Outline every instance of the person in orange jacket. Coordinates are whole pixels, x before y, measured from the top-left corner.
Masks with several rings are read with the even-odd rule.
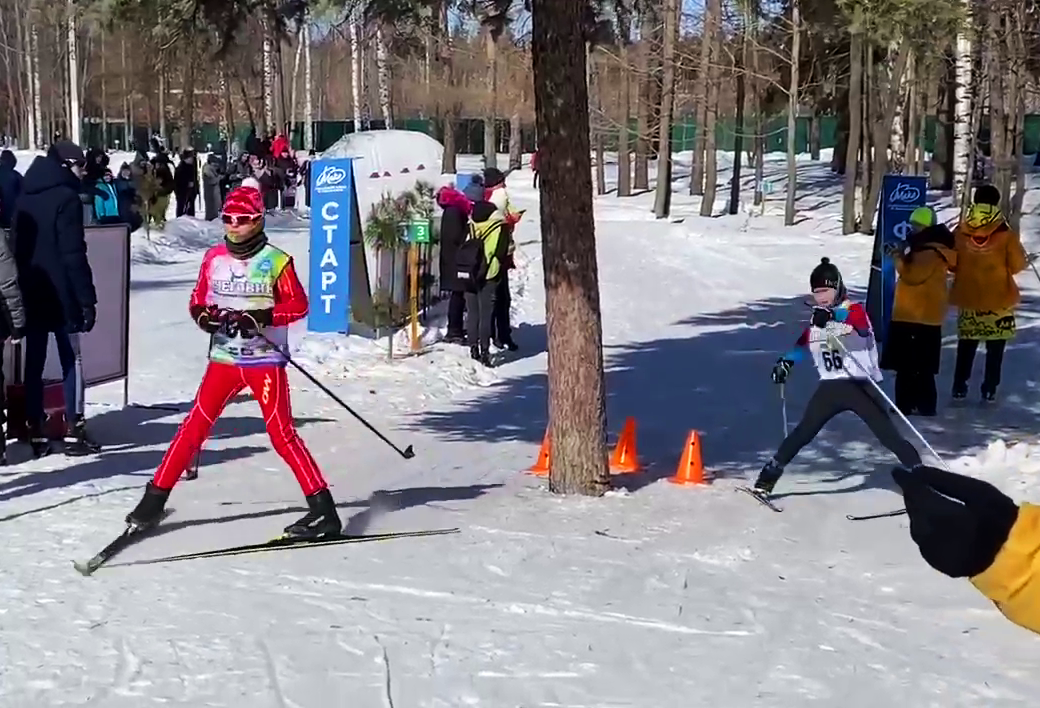
[[[891,474],[901,489],[910,523],[910,534],[925,562],[939,572],[952,578],[968,578],[974,587],[992,602],[1009,621],[1040,635],[1040,506],[1027,503],[1018,505],[988,482],[920,464],[911,470],[896,467]]]
[[[934,211],[927,206],[914,210],[909,219],[912,231],[906,241],[896,246],[892,253],[898,277],[895,288],[892,313],[880,359],[880,368],[895,371],[895,404],[904,415],[935,416],[937,411],[937,391],[935,377],[939,373],[942,345],[942,327],[948,306],[947,275],[957,263],[953,235],[945,225],[937,221]]]
[[[952,394],[955,399],[965,399],[976,352],[980,341],[986,341],[986,360],[981,392],[984,401],[994,401],[1000,381],[1004,353],[1007,343],[1014,335],[1016,327],[1014,309],[1020,301],[1020,293],[1013,277],[1028,266],[1026,254],[1018,234],[1010,228],[999,206],[1001,193],[992,185],[982,185],[976,189],[969,213],[954,230],[957,262],[949,303],[958,307],[958,343]]]

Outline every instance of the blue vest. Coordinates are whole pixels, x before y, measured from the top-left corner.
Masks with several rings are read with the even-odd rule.
[[[106,218],[119,218],[118,198],[114,186],[110,183],[100,181],[96,183],[96,188],[103,193],[96,196],[94,200],[94,204],[95,218],[99,220]]]

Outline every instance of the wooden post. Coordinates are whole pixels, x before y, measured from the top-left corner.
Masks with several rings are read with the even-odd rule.
[[[410,300],[411,349],[413,353],[419,351],[420,345],[418,327],[418,302],[419,280],[419,244],[413,240],[410,244],[409,249]]]

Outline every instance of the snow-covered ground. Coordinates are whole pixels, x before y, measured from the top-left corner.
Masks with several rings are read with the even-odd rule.
[[[90,390],[90,427],[107,448],[96,458],[29,461],[19,445],[0,477],[0,519],[8,550],[0,567],[0,706],[224,706],[238,708],[521,706],[640,708],[847,706],[986,707],[1029,705],[1037,694],[1036,637],[1009,623],[965,582],[948,580],[923,564],[901,517],[852,524],[844,515],[899,508],[887,471],[893,462],[856,420],[838,420],[788,468],[784,514],[771,514],[732,488],[754,474],[782,438],[781,403],[768,377],[773,360],[798,332],[811,268],[828,254],[857,292],[866,291],[870,238],[840,235],[840,189],[824,164],[800,164],[802,221],[782,228],[783,164],[768,164],[777,189],[763,212],[703,219],[677,176],[673,222],[651,219],[652,195],[597,198],[597,231],[612,434],[628,415],[637,418],[639,454],[647,470],[602,499],[556,498],[528,474],[546,425],[545,330],[537,199],[527,170],[509,177],[513,201],[529,211],[518,229],[513,318],[520,350],[489,372],[469,360],[465,348],[436,343],[424,355],[385,363],[385,344],[357,338],[295,337],[299,360],[400,444],[414,444],[418,457],[404,462],[294,371],[294,409],[302,435],[326,472],[351,532],[461,527],[458,535],[159,565],[105,568],[87,580],[75,574],[68,560],[87,557],[119,530],[191,402],[204,363],[204,338],[186,316],[186,300],[204,248],[221,237],[219,227],[188,219],[171,220],[164,234],[134,235],[131,400],[177,408],[119,408],[119,386]],[[255,403],[243,396],[231,404],[204,452],[200,479],[178,485],[169,505],[177,510],[157,535],[126,551],[119,562],[266,539],[303,511],[299,488],[266,439]],[[1040,449],[1036,438],[1039,283],[1027,272],[1019,335],[1009,350],[999,406],[949,408],[921,430],[953,466],[993,481],[1017,498],[1040,497]],[[697,488],[667,485],[689,429],[699,429],[713,485]],[[273,241],[291,251],[306,278],[306,221],[281,215],[268,223]],[[786,400],[792,422],[815,383],[811,371],[796,371]],[[944,360],[943,389],[948,389],[953,350]]]

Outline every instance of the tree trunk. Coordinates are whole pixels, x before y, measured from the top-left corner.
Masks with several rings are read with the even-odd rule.
[[[194,43],[195,39],[189,39],[187,49],[190,55],[183,69],[182,98],[179,144],[181,150],[192,148],[192,135],[194,123],[195,73],[197,62],[195,58],[196,54]]]
[[[384,124],[384,128],[389,130],[394,128],[392,105],[392,80],[388,49],[385,34],[381,24],[376,27],[376,62],[379,105]]]
[[[1014,111],[1014,143],[1013,154],[1016,162],[1015,179],[1015,192],[1011,204],[1010,225],[1016,232],[1020,233],[1023,201],[1026,189],[1025,176],[1025,166],[1021,164],[1024,151],[1025,87],[1026,57],[1022,19],[1026,14],[1024,4],[1020,2],[1014,12],[1009,18],[1008,48],[1012,66],[1012,76],[1015,93],[1013,101]]]
[[[225,141],[225,148],[230,152],[234,134],[233,117],[233,107],[231,103],[231,97],[227,74],[224,64],[220,62],[217,67],[218,87],[220,107],[218,133],[221,140]]]
[[[165,141],[167,135],[166,112],[167,86],[166,66],[163,58],[159,57],[158,74],[158,112],[159,136]]]
[[[708,1],[705,5],[703,29],[700,41],[699,64],[694,83],[695,118],[695,129],[694,146],[691,162],[691,173],[689,191],[690,195],[705,195],[705,160],[707,153],[707,141],[714,138],[713,134],[709,139],[709,130],[707,126],[709,107],[709,84],[713,79],[712,63],[714,51],[715,35],[713,28],[716,22],[715,11],[716,3]]]
[[[556,0],[532,0],[532,59],[534,78],[537,128],[544,151],[538,168],[542,182],[540,210],[548,348],[548,409],[551,446],[549,486],[550,492],[602,495],[610,487],[606,441],[606,400],[602,348],[602,331],[591,177],[588,102],[585,80],[583,23],[584,7],[581,3]]]
[[[877,210],[879,202],[883,177],[887,169],[886,150],[894,119],[902,98],[901,93],[902,80],[910,54],[910,41],[903,39],[898,48],[895,61],[892,62],[887,86],[883,88],[878,84],[876,89],[878,93],[877,101],[878,111],[874,124],[873,139],[875,151],[869,195],[864,208],[864,217],[860,227],[865,227],[872,224],[872,216]]]
[[[315,149],[314,132],[314,110],[311,42],[311,21],[309,15],[304,20],[302,39],[304,43],[304,111],[303,146],[305,150],[310,151]]]
[[[670,214],[672,187],[672,168],[673,164],[671,144],[671,137],[675,96],[675,59],[680,7],[679,0],[665,0],[664,10],[661,60],[663,69],[661,106],[658,123],[658,132],[659,154],[657,162],[657,179],[654,210],[657,219],[667,218]]]
[[[364,90],[363,55],[360,26],[357,21],[351,21],[350,27],[352,90],[353,127],[355,132],[360,132],[362,128],[362,98]]]
[[[522,136],[522,124],[521,115],[519,110],[525,101],[521,100],[517,104],[510,118],[509,155],[509,170],[519,170],[522,166],[523,145]]]
[[[705,30],[710,59],[707,68],[707,89],[703,122],[704,150],[701,160],[703,167],[703,195],[699,212],[701,216],[712,216],[717,192],[717,127],[721,72],[721,46],[720,27],[722,12],[720,0],[707,0],[705,16]]]
[[[906,123],[907,127],[906,138],[906,144],[904,160],[904,171],[908,174],[914,175],[918,174],[918,144],[919,124],[922,119],[919,113],[919,87],[918,76],[920,68],[917,60],[913,54],[908,65],[908,79],[907,84],[908,92],[906,104],[907,108]]]
[[[602,84],[594,49],[588,42],[586,48],[587,88],[590,100],[595,105],[590,105],[590,137],[595,154],[594,162],[595,178],[595,194],[600,195],[606,194],[605,153],[602,124],[604,120],[602,109],[602,100],[600,93]]]
[[[444,150],[442,158],[442,174],[453,174],[457,173],[456,156],[457,153],[454,114],[450,114],[443,120],[443,140]]]
[[[794,225],[796,212],[797,178],[797,147],[796,143],[797,129],[797,116],[799,101],[799,73],[801,30],[800,0],[791,0],[791,17],[792,33],[790,62],[791,68],[788,109],[787,132],[787,185],[785,207],[785,226]]]
[[[954,125],[954,116],[956,104],[956,86],[957,82],[955,56],[952,51],[947,50],[943,54],[940,64],[939,79],[937,93],[935,143],[929,166],[929,189],[948,191],[953,187]]]
[[[617,195],[622,198],[632,195],[632,174],[630,132],[629,124],[631,120],[631,79],[630,56],[631,29],[627,9],[619,13],[618,22],[620,38],[619,54],[620,58],[620,94],[619,99],[621,120],[618,135],[618,162]]]
[[[107,45],[104,28],[101,28],[101,43],[102,51],[100,51],[101,70],[99,79],[100,85],[101,131],[101,145],[102,149],[107,151],[109,148],[109,121],[107,99],[107,69],[106,65]]]
[[[656,13],[651,12],[649,5],[644,4],[641,9],[637,66],[637,97],[636,138],[633,183],[633,188],[638,191],[645,191],[649,189],[649,161],[651,136],[650,131],[650,107],[649,102],[651,94],[650,86],[653,49],[653,24],[656,18]]]
[[[821,158],[821,121],[820,112],[823,99],[823,85],[818,79],[813,89],[813,93],[808,136],[810,159],[818,162]]]
[[[267,23],[263,22],[262,56],[262,86],[263,108],[262,114],[263,122],[261,131],[265,137],[274,126],[274,102],[273,83],[274,79],[273,68],[273,45]]]
[[[298,116],[297,110],[298,104],[299,71],[305,43],[304,40],[305,22],[301,25],[297,35],[297,42],[294,54],[293,68],[290,81],[289,131],[287,136],[291,141],[296,127]]]
[[[1010,102],[1013,110],[1013,102],[1017,97],[1017,87],[1005,85],[1007,65],[1004,59],[1005,44],[1001,36],[1001,9],[991,6],[987,13],[987,38],[983,48],[987,55],[986,62],[989,86],[989,104],[990,154],[993,171],[992,181],[1001,194],[1000,206],[1005,214],[1010,214],[1012,175],[1012,154],[1013,146],[1009,144],[1007,132],[1009,123],[1008,108],[1005,104],[1006,99]]]
[[[906,141],[904,131],[904,108],[906,104],[907,87],[910,82],[909,76],[912,69],[912,52],[907,56],[906,69],[899,78],[898,83],[893,76],[889,83],[889,94],[894,98],[894,108],[887,138],[879,149],[882,156],[886,156],[887,152],[884,146],[891,145],[891,156],[885,169],[894,173],[902,173],[905,167],[906,149]],[[893,43],[890,48],[889,57],[894,52],[898,54],[897,44]],[[896,90],[891,90],[894,85]]]
[[[972,42],[970,37],[966,32],[958,35],[956,39],[955,62],[956,83],[954,105],[954,132],[953,185],[956,203],[963,204],[967,203],[967,195],[970,189],[973,164],[971,126],[972,104],[971,98],[973,79]]]
[[[741,46],[739,52],[734,55],[737,63],[735,67],[736,79],[736,105],[734,151],[733,164],[728,213],[734,215],[739,212],[741,188],[741,163],[743,152],[743,136],[745,129],[744,123],[746,70],[748,47],[747,16],[741,16]]]
[[[848,105],[849,126],[845,160],[845,169],[843,183],[842,220],[842,234],[854,233],[858,228],[856,201],[856,184],[859,171],[859,158],[862,140],[863,109],[863,64],[864,54],[862,33],[857,29],[850,34],[850,59]]]
[[[32,130],[30,138],[31,142],[30,147],[35,149],[41,147],[43,140],[43,115],[41,101],[41,86],[39,66],[39,52],[38,31],[36,22],[30,18],[28,36],[28,63],[29,73],[28,82],[30,87],[31,99]]]
[[[496,128],[497,114],[497,42],[492,36],[490,31],[485,31],[486,66],[486,84],[487,92],[485,105],[484,126],[484,162],[485,168],[497,168],[497,132]],[[584,53],[584,42],[581,48]],[[589,110],[586,105],[585,110]]]
[[[67,9],[68,13],[67,20],[68,85],[69,89],[69,139],[78,145],[82,145],[81,131],[82,123],[82,111],[80,103],[80,92],[77,41],[77,31],[76,8],[73,0],[68,0]]]

